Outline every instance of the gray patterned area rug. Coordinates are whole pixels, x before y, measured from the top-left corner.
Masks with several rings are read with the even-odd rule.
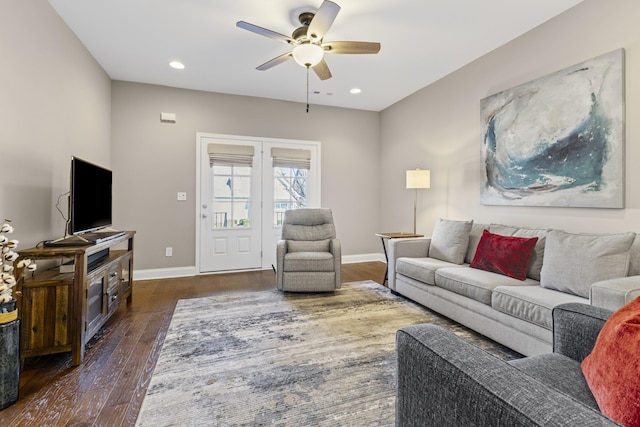
[[[515,358],[518,354],[401,297],[391,294],[389,290],[374,282],[345,283],[336,293],[318,294],[286,294],[276,290],[230,293],[178,302],[136,424],[145,426],[394,426],[395,382],[395,331],[402,326],[419,323],[436,323],[448,329],[503,359]]]

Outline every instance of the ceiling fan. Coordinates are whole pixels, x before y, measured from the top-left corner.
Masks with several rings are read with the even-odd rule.
[[[313,70],[321,80],[330,79],[332,75],[324,58],[324,53],[341,54],[375,54],[379,52],[381,45],[376,42],[343,41],[323,42],[324,37],[330,28],[340,10],[340,6],[330,0],[324,0],[317,12],[301,12],[298,18],[301,26],[294,30],[291,37],[242,21],[237,22],[237,26],[260,35],[286,43],[293,46],[292,50],[273,59],[257,67],[261,71],[269,69],[292,58],[300,65]]]

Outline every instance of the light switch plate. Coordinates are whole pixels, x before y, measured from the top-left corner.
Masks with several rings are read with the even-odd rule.
[[[186,201],[187,199],[187,193],[185,192],[178,192],[177,195],[177,200],[180,201]]]

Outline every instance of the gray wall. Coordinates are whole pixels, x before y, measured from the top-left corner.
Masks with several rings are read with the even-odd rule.
[[[412,193],[404,189],[404,170],[419,165],[431,170],[431,189],[419,191],[418,231],[429,235],[438,217],[533,226],[555,227],[573,231],[595,232],[640,230],[640,169],[635,166],[640,159],[640,86],[640,32],[638,26],[640,3],[636,0],[618,0],[614,1],[586,0],[574,8],[381,112],[381,156],[385,161],[381,183],[381,229],[410,229],[412,225]],[[481,136],[479,103],[482,98],[619,48],[626,49],[626,209],[590,209],[480,206],[479,194],[481,172],[480,157]]]
[[[137,230],[136,269],[194,266],[195,238],[195,135],[196,131],[263,137],[317,140],[322,141],[322,204],[333,208],[346,255],[380,252],[379,241],[372,236],[375,231],[409,230],[412,226],[413,192],[404,189],[404,171],[418,165],[432,170],[432,189],[420,191],[418,231],[429,234],[437,217],[462,218],[536,226],[554,226],[576,231],[640,230],[640,172],[633,166],[640,157],[638,116],[640,112],[640,34],[636,29],[640,6],[636,0],[587,0],[567,12],[379,113],[314,106],[307,116],[303,104],[183,90],[125,82],[112,82],[45,0],[1,0],[0,45],[2,94],[0,98],[2,176],[0,186],[0,216],[13,218],[22,247],[62,235],[63,222],[54,207],[58,196],[68,190],[69,157],[74,154],[115,170],[115,226]],[[479,99],[620,47],[626,49],[626,159],[626,210],[488,207],[479,205],[480,165]],[[174,125],[160,124],[159,115],[163,111],[176,113],[179,121]],[[189,201],[181,205],[175,200],[177,191],[188,191]],[[164,246],[174,246],[174,257],[164,258]]]
[[[69,191],[69,172],[71,155],[87,158],[106,167],[110,167],[111,121],[110,112],[111,80],[45,0],[0,0],[0,87],[0,215],[0,219],[11,218],[16,229],[13,237],[21,241],[20,248],[26,248],[42,240],[60,237],[64,234],[64,220],[54,208],[59,195]],[[61,205],[66,215],[66,197]]]
[[[354,255],[380,252],[379,242],[374,237],[379,221],[379,114],[375,112],[315,106],[306,114],[304,104],[171,88],[160,86],[115,81],[112,86],[112,162],[114,170],[115,203],[114,212],[116,226],[136,230],[136,269],[150,269],[195,266],[196,132],[202,132],[259,137],[321,141],[322,151],[322,205],[333,209],[337,231],[342,242],[344,255]],[[177,114],[177,124],[160,123],[160,112],[170,112]],[[187,191],[188,202],[177,202],[177,191]],[[165,258],[164,249],[167,245],[173,247],[173,257]]]

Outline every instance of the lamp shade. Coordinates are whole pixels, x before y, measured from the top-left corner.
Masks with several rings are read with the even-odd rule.
[[[324,51],[321,46],[315,44],[309,43],[305,43],[297,46],[293,48],[292,53],[294,60],[300,65],[306,67],[313,67],[319,63],[323,58]]]
[[[416,170],[406,170],[406,189],[415,189],[430,188],[430,170],[414,169]]]

